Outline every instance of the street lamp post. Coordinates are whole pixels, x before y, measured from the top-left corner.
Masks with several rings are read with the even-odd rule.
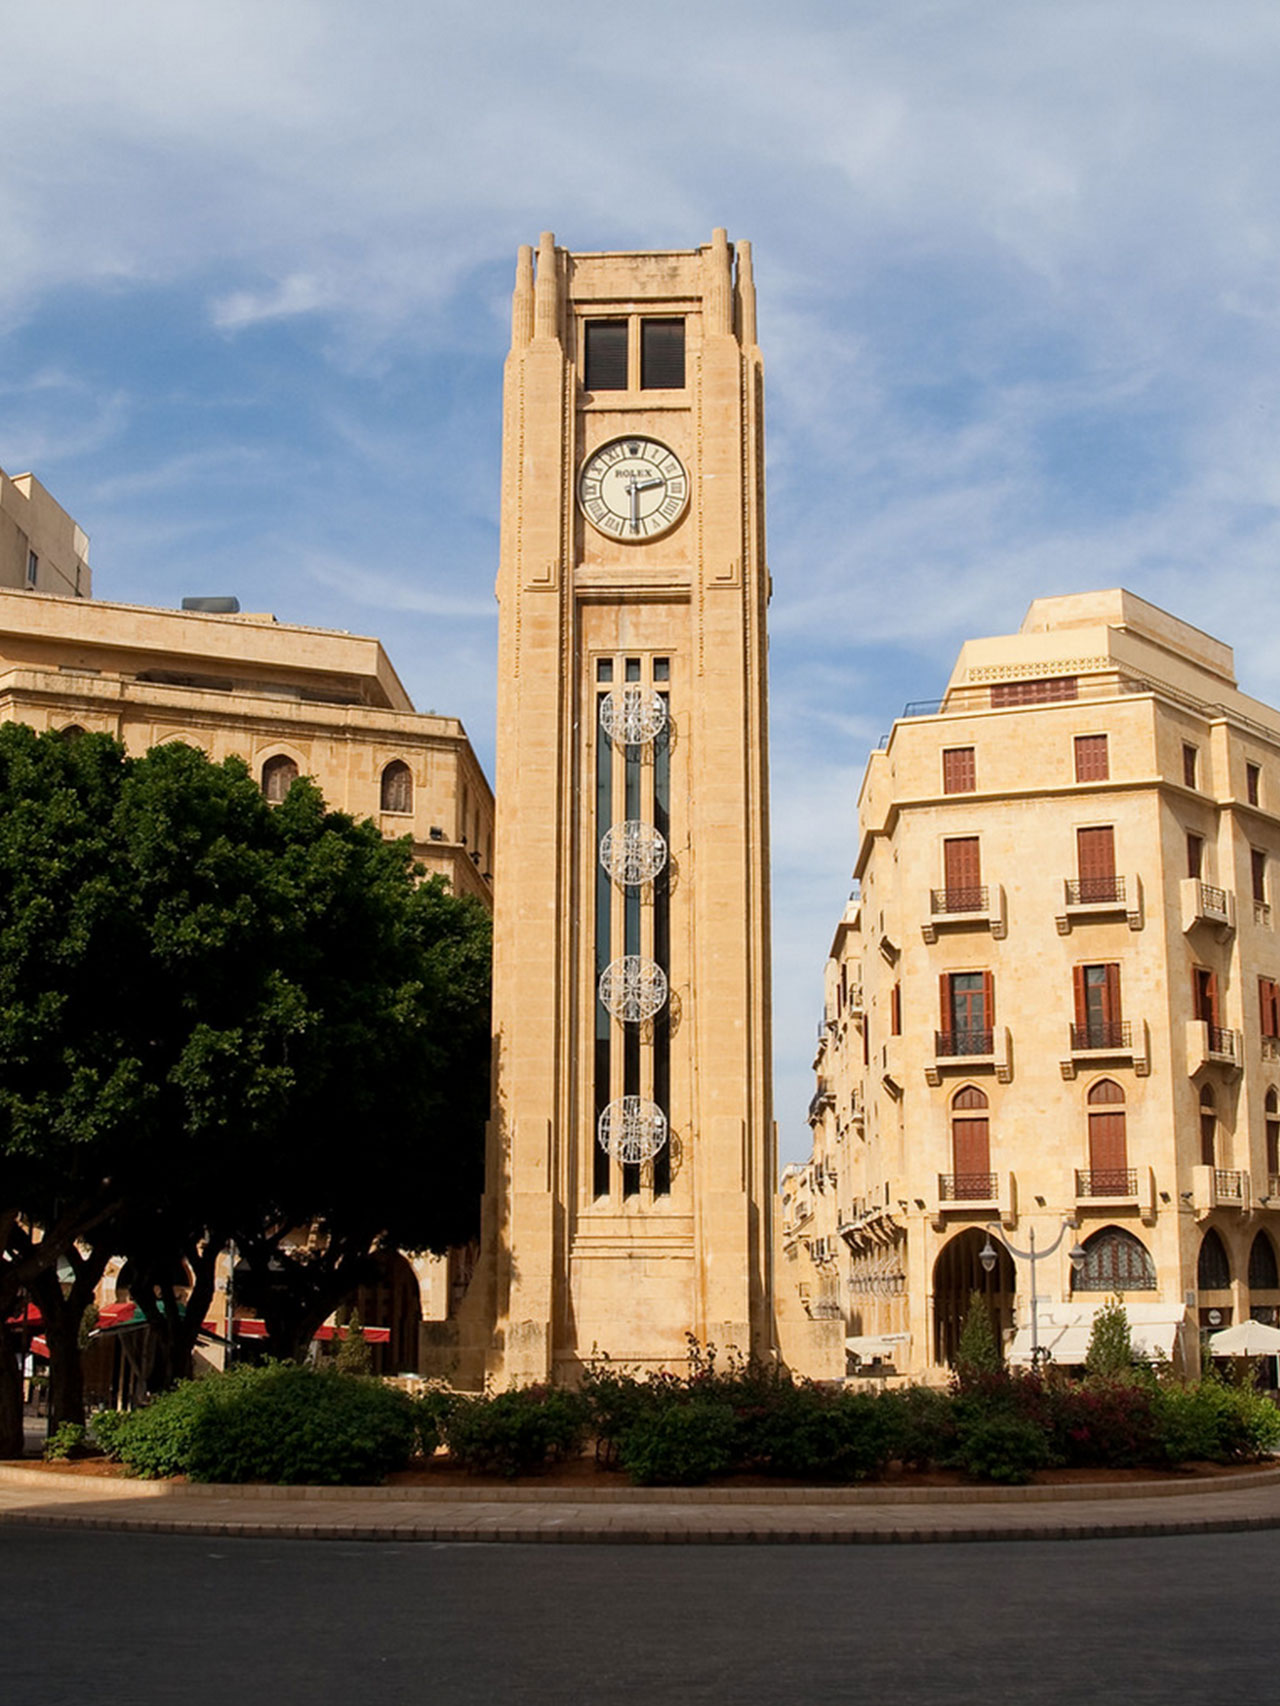
[[[997,1252],[990,1241],[993,1232],[1015,1260],[1026,1260],[1030,1263],[1032,1357],[1032,1369],[1037,1368],[1041,1359],[1041,1351],[1038,1335],[1038,1312],[1036,1274],[1036,1262],[1050,1256],[1058,1249],[1067,1231],[1076,1227],[1079,1223],[1073,1216],[1064,1216],[1061,1227],[1052,1244],[1043,1250],[1037,1251],[1034,1226],[1028,1227],[1029,1249],[1024,1251],[1014,1246],[998,1223],[993,1222],[986,1225],[987,1240],[978,1257],[985,1272],[990,1274],[997,1262]],[[1078,1241],[1068,1253],[1073,1270],[1078,1272],[1086,1258],[1086,1252]]]

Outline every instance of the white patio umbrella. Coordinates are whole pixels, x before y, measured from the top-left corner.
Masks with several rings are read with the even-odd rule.
[[[1208,1341],[1211,1356],[1280,1356],[1280,1330],[1251,1319],[1210,1335]]]

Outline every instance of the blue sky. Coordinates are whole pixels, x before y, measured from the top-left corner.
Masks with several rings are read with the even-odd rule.
[[[1014,629],[1033,596],[1123,583],[1235,645],[1242,686],[1280,701],[1280,8],[1261,0],[922,0],[602,6],[266,0],[0,0],[7,63],[0,131],[0,466],[35,472],[90,533],[98,596],[173,605],[187,592],[235,592],[247,608],[382,636],[418,705],[460,715],[492,774],[500,382],[515,248],[549,226],[570,248],[694,247],[718,224],[754,244],[767,375],[778,1112],[785,1158],[802,1155],[823,956],[850,885],[857,785],[868,747],[908,699],[936,696],[965,636]]]

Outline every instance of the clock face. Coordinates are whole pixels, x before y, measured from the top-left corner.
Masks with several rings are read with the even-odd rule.
[[[586,517],[602,533],[625,542],[640,542],[664,534],[678,522],[688,505],[690,489],[688,476],[680,460],[668,447],[646,436],[616,438],[597,449],[583,465],[578,482],[579,503]]]

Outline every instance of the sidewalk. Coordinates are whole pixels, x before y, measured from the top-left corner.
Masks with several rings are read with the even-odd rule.
[[[911,1489],[857,1488],[716,1490],[613,1489],[566,1497],[554,1489],[286,1488],[189,1486],[57,1475],[11,1465],[0,1467],[0,1523],[222,1536],[392,1541],[735,1544],[859,1544],[1103,1538],[1218,1532],[1280,1527],[1280,1466],[1188,1486],[1181,1482],[1126,1483],[1104,1493],[1093,1487]]]

